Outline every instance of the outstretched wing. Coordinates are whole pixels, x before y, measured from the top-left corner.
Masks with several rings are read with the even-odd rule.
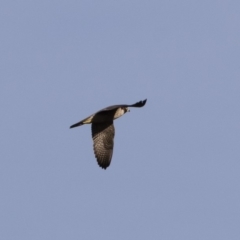
[[[131,105],[123,104],[110,106],[99,111],[97,112],[101,112],[108,111],[123,107],[143,107],[146,103],[147,99],[145,99],[145,100],[137,102],[137,103]]]
[[[145,99],[145,100],[137,102],[137,103],[131,105],[127,105],[127,107],[143,107],[146,103],[147,99]]]
[[[94,144],[93,147],[95,156],[100,167],[104,168],[105,169],[110,165],[112,157],[114,144],[114,137],[115,131],[113,123],[113,121],[109,121],[111,122],[97,123],[92,123],[92,136]]]
[[[94,115],[92,115],[88,117],[83,120],[82,120],[79,122],[70,126],[70,128],[72,128],[80,126],[84,124],[90,124],[92,120]]]

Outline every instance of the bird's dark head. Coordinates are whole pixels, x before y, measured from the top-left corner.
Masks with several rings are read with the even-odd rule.
[[[130,110],[128,107],[123,107],[122,110],[123,108],[124,114],[131,111]]]

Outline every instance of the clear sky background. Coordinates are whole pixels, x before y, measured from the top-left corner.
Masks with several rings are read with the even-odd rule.
[[[108,1],[104,0],[66,1],[59,0],[23,1],[2,1],[0,8],[0,104],[1,108],[0,129],[0,240],[75,240],[79,239],[130,240],[134,239],[195,240],[240,240],[240,234],[240,1],[226,1],[208,0],[196,1],[138,0]],[[116,104],[131,104],[146,98],[148,103],[143,108],[133,109],[115,122],[116,133],[113,159],[109,168],[105,171],[98,166],[93,153],[90,124],[70,130],[69,126],[102,108]]]

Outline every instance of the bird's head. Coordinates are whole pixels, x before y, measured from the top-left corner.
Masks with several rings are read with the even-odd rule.
[[[128,107],[123,107],[125,108],[121,108],[124,110],[124,114],[131,111],[130,110]]]

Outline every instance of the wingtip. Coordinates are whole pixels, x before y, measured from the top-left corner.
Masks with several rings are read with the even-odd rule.
[[[102,163],[101,161],[101,164],[98,160],[97,158],[97,160],[98,166],[104,170],[105,170],[110,166],[110,162],[109,164],[107,163]]]
[[[99,164],[100,168],[103,168],[101,169],[106,170],[108,166],[104,167],[106,166],[100,166]]]
[[[70,129],[73,128],[83,125],[83,123],[81,122],[79,123],[77,123],[70,126]]]
[[[146,98],[145,100],[139,101],[139,105],[140,104],[143,106],[146,104],[147,100]]]
[[[147,99],[140,101],[130,106],[133,107],[143,107],[146,103]]]

